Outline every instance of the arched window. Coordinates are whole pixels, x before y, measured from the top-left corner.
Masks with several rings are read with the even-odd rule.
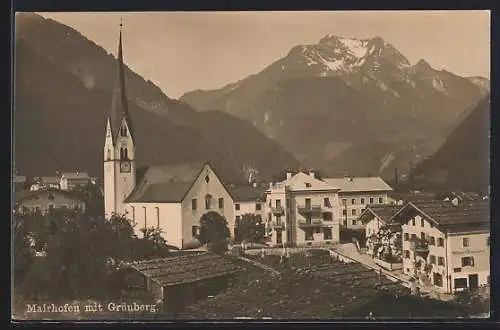
[[[159,207],[154,208],[156,209],[157,224],[157,228],[160,228],[160,214]]]
[[[126,148],[124,148],[124,159],[126,160],[130,159],[128,157],[128,149]]]
[[[124,149],[122,148],[120,148],[120,159],[123,159],[124,157]]]
[[[107,149],[107,160],[111,160],[111,150],[109,149]]]
[[[126,126],[122,126],[121,131],[121,136],[126,137],[127,135],[127,130]]]

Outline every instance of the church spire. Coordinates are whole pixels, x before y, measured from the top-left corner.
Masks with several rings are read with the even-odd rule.
[[[123,118],[126,120],[130,134],[133,140],[133,133],[131,119],[128,110],[128,104],[125,79],[125,70],[123,58],[122,33],[123,24],[121,19],[120,21],[120,25],[118,49],[117,60],[117,73],[115,85],[113,91],[111,109],[108,117],[110,121],[113,138],[115,142]]]

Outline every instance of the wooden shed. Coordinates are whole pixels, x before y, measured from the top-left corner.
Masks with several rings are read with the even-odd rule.
[[[233,263],[228,257],[216,255],[216,254],[205,252],[196,254],[141,261],[135,262],[128,265],[130,270],[135,270],[129,275],[137,279],[137,274],[142,280],[142,286],[147,293],[156,301],[162,301],[162,313],[168,316],[174,317],[187,306],[192,304],[209,296],[213,296],[227,288],[235,274],[243,270],[241,267]]]

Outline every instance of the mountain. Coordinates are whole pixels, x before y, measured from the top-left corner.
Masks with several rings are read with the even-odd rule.
[[[116,60],[100,47],[69,27],[35,14],[22,13],[16,16],[14,139],[15,166],[20,173],[27,175],[40,175],[63,171],[79,170],[102,176],[102,167],[105,120],[111,104],[112,91],[116,76]],[[267,138],[249,123],[216,110],[200,113],[187,104],[169,98],[157,87],[127,68],[125,73],[129,103],[129,110],[134,126],[137,149],[137,166],[168,164],[209,158],[216,167],[231,175],[231,180],[240,180],[249,168],[258,170],[261,178],[265,179],[287,167],[298,167],[297,160],[274,141]],[[126,61],[126,43],[124,49]]]
[[[291,49],[288,54],[258,73],[226,86],[218,90],[206,91],[197,90],[185,94],[179,99],[200,110],[216,108],[251,122],[264,133],[282,144],[307,166],[332,169],[330,174],[348,173],[352,175],[380,174],[392,176],[395,166],[404,171],[411,161],[417,163],[438,149],[443,141],[446,129],[464,116],[463,112],[482,97],[482,89],[473,81],[443,70],[435,70],[423,59],[412,65],[396,48],[379,37],[368,39],[345,38],[329,35],[312,45],[299,45]]]
[[[488,95],[490,92],[490,81],[486,78],[478,76],[473,76],[475,77],[468,77],[469,81],[470,81],[475,84],[480,88],[482,94],[484,95]]]
[[[490,135],[489,131],[490,123],[490,113],[489,94],[478,103],[474,109],[454,131],[450,135],[442,146],[437,152],[417,166],[414,171],[414,176],[416,184],[423,187],[427,187],[451,190],[468,191],[488,192],[490,179],[489,159],[490,151]]]

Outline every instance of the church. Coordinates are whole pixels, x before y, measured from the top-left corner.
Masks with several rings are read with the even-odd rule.
[[[117,78],[113,92],[111,107],[106,123],[104,150],[104,193],[105,215],[108,219],[113,214],[124,215],[133,222],[135,233],[142,238],[144,228],[159,228],[168,244],[181,249],[188,249],[201,245],[195,237],[198,231],[200,217],[210,211],[215,211],[227,219],[230,233],[234,233],[234,204],[231,192],[215,171],[210,162],[201,162],[149,167],[141,177],[137,178],[135,139],[132,120],[128,110],[122,42],[122,33],[120,30],[117,61],[118,68]]]

